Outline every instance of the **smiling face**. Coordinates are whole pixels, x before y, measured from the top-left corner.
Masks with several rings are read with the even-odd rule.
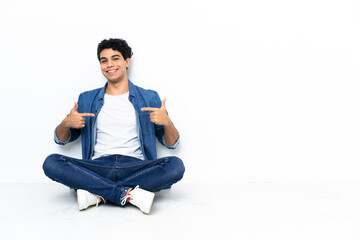
[[[108,48],[110,49],[105,49],[101,51],[100,56],[100,60],[101,70],[103,74],[107,79],[109,82],[116,83],[120,82],[124,80],[127,80],[127,67],[129,67],[130,63],[130,58],[124,59],[122,55],[119,51]]]

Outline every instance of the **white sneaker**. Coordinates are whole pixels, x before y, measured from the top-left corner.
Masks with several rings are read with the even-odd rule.
[[[105,199],[102,197],[91,193],[85,190],[79,189],[78,191],[77,189],[77,194],[78,206],[79,210],[83,210],[89,207],[94,205],[98,206],[98,205],[101,201],[105,202]]]
[[[153,193],[142,189],[137,186],[129,192],[122,200],[122,205],[123,205],[128,201],[132,204],[136,206],[143,212],[149,215],[155,194]]]

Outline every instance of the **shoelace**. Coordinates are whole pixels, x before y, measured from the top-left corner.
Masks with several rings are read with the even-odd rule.
[[[121,204],[123,207],[126,203],[129,197],[131,200],[131,193],[130,192],[133,192],[131,191],[135,190],[139,188],[139,186],[138,184],[135,188],[130,191],[128,192],[130,193],[127,193],[121,200]]]
[[[98,207],[99,203],[102,201],[104,201],[105,204],[105,199],[97,195],[93,194],[92,194],[88,196],[89,198],[88,200],[91,202],[96,202],[96,207]]]

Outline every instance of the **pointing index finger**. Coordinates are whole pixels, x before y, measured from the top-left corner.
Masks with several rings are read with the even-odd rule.
[[[141,111],[154,111],[158,110],[158,108],[148,107],[144,107],[146,108],[141,108]]]
[[[93,117],[96,116],[92,113],[80,113],[81,116],[86,117]]]

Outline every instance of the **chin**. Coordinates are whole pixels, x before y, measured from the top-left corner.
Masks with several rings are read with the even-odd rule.
[[[117,83],[122,81],[121,80],[120,78],[115,78],[109,77],[111,78],[107,78],[108,81],[113,83]]]

